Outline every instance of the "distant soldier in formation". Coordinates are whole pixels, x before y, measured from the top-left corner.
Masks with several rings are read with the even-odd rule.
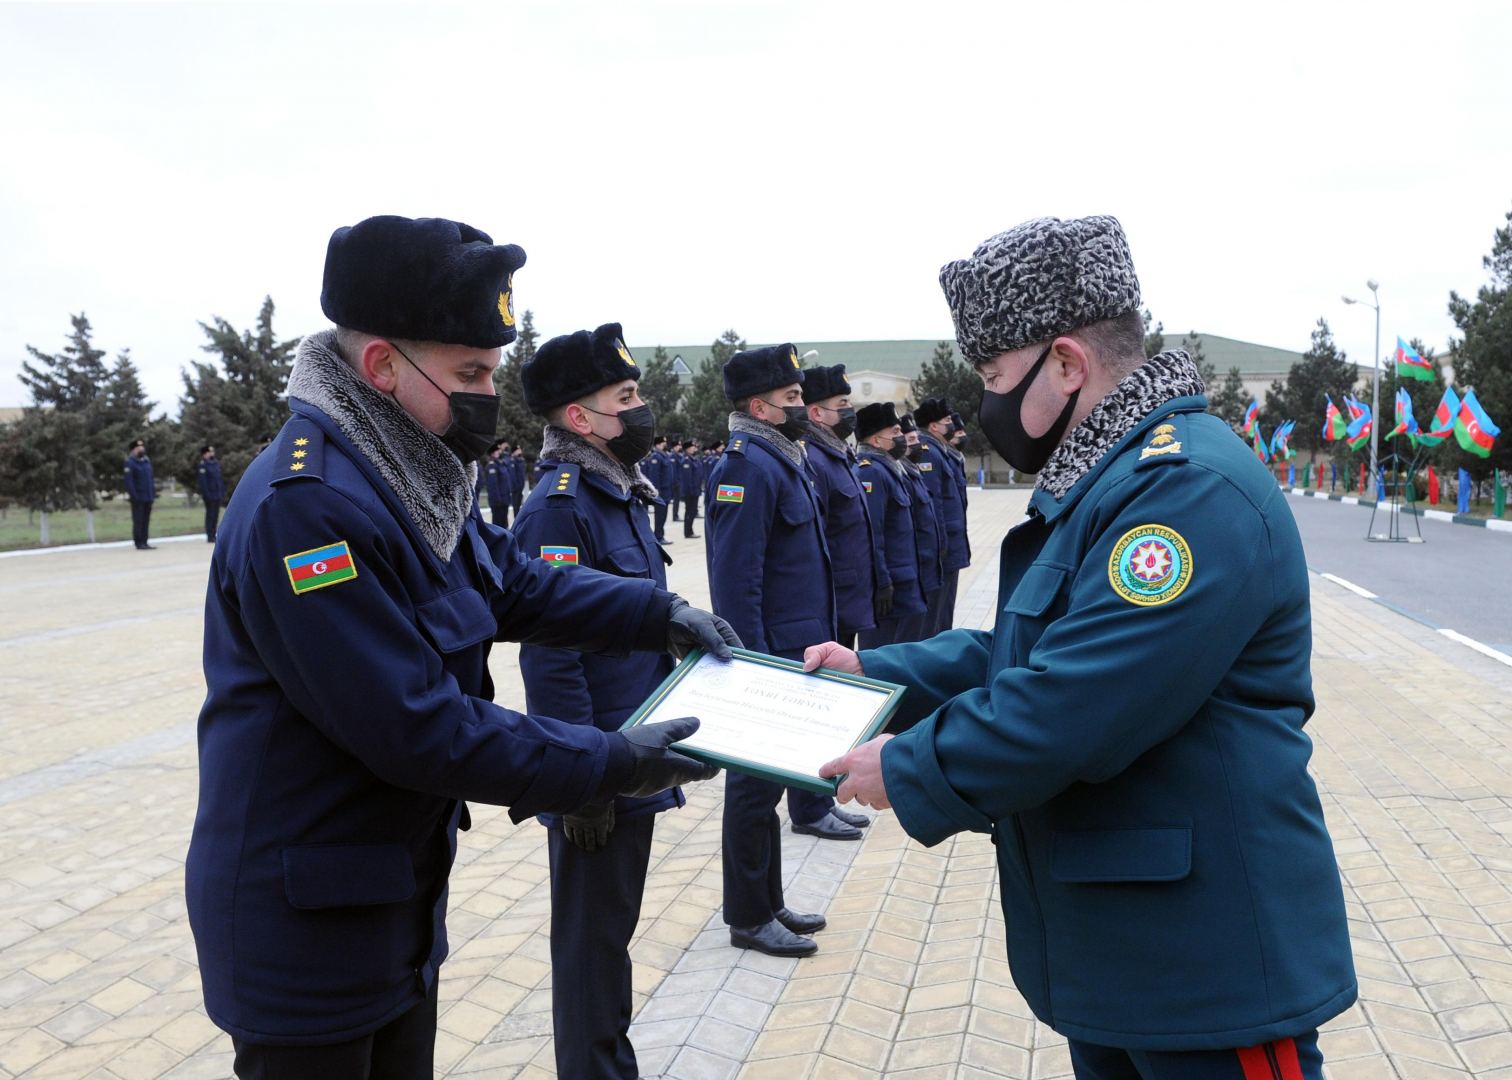
[[[919,564],[919,580],[926,604],[926,612],[912,618],[904,628],[902,640],[921,640],[932,636],[931,615],[937,594],[944,584],[945,533],[938,506],[932,494],[927,476],[933,475],[928,448],[921,442],[916,421],[912,414],[906,413],[899,417],[907,451],[900,462],[904,480],[911,493],[916,548]]]
[[[505,455],[510,469],[509,504],[514,518],[518,518],[527,484],[527,467],[522,446],[516,445]]]
[[[875,627],[858,632],[862,649],[913,639],[904,636],[915,620],[922,618],[928,608],[920,583],[912,488],[905,477],[902,462],[908,448],[893,402],[869,404],[857,413],[858,472],[868,504],[873,529],[879,585]]]
[[[219,517],[225,494],[220,464],[213,446],[207,445],[201,448],[201,459],[197,469],[197,480],[198,490],[205,507],[205,529],[207,542],[213,543],[216,538]]]
[[[502,528],[509,524],[510,466],[504,458],[509,446],[507,442],[500,440],[493,444],[483,467],[483,482],[489,505],[491,522]]]
[[[953,627],[959,572],[971,563],[963,497],[964,473],[958,474],[958,454],[947,446],[946,440],[953,427],[949,402],[944,397],[924,400],[913,413],[918,426],[922,455],[919,468],[929,490],[944,537],[942,556],[942,585],[930,598],[923,638]]]
[[[682,446],[683,455],[679,463],[681,475],[679,486],[682,497],[682,518],[685,538],[698,538],[693,531],[693,524],[698,515],[699,497],[704,485],[705,473],[703,462],[698,453],[698,443],[694,440],[686,440]]]
[[[152,550],[155,546],[148,543],[149,522],[155,495],[155,486],[152,462],[147,455],[144,441],[140,438],[133,441],[129,446],[124,468],[124,485],[129,500],[132,518],[132,533],[134,545],[138,550]]]
[[[668,506],[672,466],[670,456],[667,452],[667,435],[659,434],[654,440],[652,452],[643,464],[643,470],[657,489],[658,494],[652,509],[654,525],[653,532],[656,542],[661,546],[669,543],[665,533],[665,527],[668,516]]]

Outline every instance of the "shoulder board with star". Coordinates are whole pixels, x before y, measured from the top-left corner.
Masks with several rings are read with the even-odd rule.
[[[1186,447],[1186,416],[1180,413],[1172,413],[1150,428],[1139,445],[1138,459],[1135,464],[1136,469],[1151,467],[1157,464],[1183,462],[1189,459]]]
[[[573,464],[556,464],[548,471],[544,472],[540,482],[548,485],[548,497],[576,497],[581,475],[580,466]]]
[[[298,479],[323,480],[324,433],[314,422],[297,415],[286,424],[267,452],[273,455],[275,466],[270,485],[275,485]]]

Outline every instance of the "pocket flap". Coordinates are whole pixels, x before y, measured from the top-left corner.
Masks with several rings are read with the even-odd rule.
[[[442,653],[456,652],[482,641],[491,639],[497,631],[497,623],[482,594],[473,589],[459,589],[416,605],[416,611],[423,628]]]
[[[1055,881],[1068,883],[1170,881],[1183,879],[1190,873],[1192,829],[1188,826],[1158,827],[1058,832],[1052,837],[1051,874]]]
[[[1004,607],[1006,613],[1030,616],[1038,616],[1044,613],[1061,590],[1068,572],[1065,568],[1047,564],[1036,563],[1027,568]]]
[[[796,526],[812,520],[816,514],[813,501],[806,493],[796,492],[782,499],[779,506],[780,515],[789,526]]]
[[[797,651],[828,640],[834,636],[820,619],[807,618],[798,620],[773,624],[766,628],[767,646],[775,652],[786,652]]]
[[[649,565],[644,550],[637,545],[620,548],[605,554],[604,561],[621,576],[632,577],[648,577]]]
[[[412,862],[408,851],[400,844],[379,844],[308,845],[286,848],[282,852],[286,896],[293,907],[303,910],[396,903],[413,897],[416,888]]]

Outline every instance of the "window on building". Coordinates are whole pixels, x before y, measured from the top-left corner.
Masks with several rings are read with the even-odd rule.
[[[872,384],[870,381],[862,382],[861,393],[861,397],[870,398],[872,394]]]

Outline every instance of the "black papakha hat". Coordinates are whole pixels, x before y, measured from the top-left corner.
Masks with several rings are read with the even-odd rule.
[[[407,218],[385,214],[334,230],[328,245],[321,298],[322,310],[336,325],[378,336],[486,348],[503,347],[516,339],[511,275],[527,261],[524,250],[516,245],[494,245],[489,235],[466,224],[442,218]]]
[[[532,413],[543,416],[552,409],[591,394],[603,387],[629,379],[640,380],[641,372],[623,341],[622,326],[617,323],[607,323],[590,332],[585,330],[552,338],[540,346],[535,355],[521,367],[520,374],[526,406]]]
[[[916,431],[918,427],[914,417],[911,413],[904,413],[897,419],[904,433]]]
[[[737,352],[725,364],[723,370],[723,385],[725,396],[732,402],[781,387],[804,383],[805,378],[795,347],[790,343]]]
[[[950,418],[951,412],[948,400],[944,398],[925,399],[914,411],[913,415],[918,424],[925,427],[932,422]]]
[[[845,377],[845,365],[822,366],[804,370],[803,399],[807,405],[851,393],[851,388]]]
[[[858,411],[856,422],[856,435],[859,440],[863,440],[878,432],[900,423],[895,410],[895,404],[891,402],[883,402],[866,405]]]

